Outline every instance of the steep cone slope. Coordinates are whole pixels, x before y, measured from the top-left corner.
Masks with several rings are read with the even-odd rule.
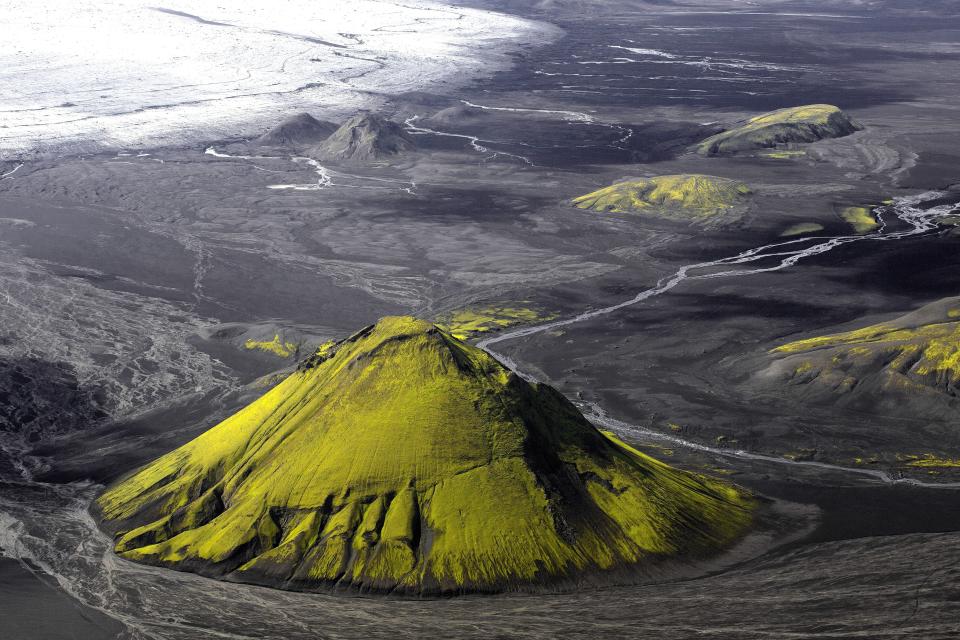
[[[332,585],[426,593],[513,589],[680,553],[709,554],[734,541],[751,522],[752,499],[719,482],[672,469],[598,432],[561,396],[550,387],[530,385],[482,351],[458,341],[431,324],[408,317],[386,318],[307,362],[259,400],[186,445],[162,457],[106,491],[98,501],[107,528],[116,532],[116,552],[133,560],[285,588],[309,589]]]
[[[617,213],[647,211],[657,215],[704,223],[716,221],[743,208],[751,191],[747,185],[737,181],[713,176],[690,174],[679,174],[635,179],[617,183],[574,199],[571,203],[578,208]]]
[[[286,119],[265,134],[256,139],[256,143],[262,146],[293,147],[300,147],[314,145],[328,138],[338,128],[335,124],[318,120],[307,113],[300,113]]]
[[[391,157],[415,148],[413,140],[401,125],[376,114],[360,114],[348,120],[329,137],[315,148],[314,154],[318,159],[341,162],[367,162]]]
[[[795,386],[812,397],[835,401],[839,395],[847,402],[869,411],[888,411],[887,404],[915,415],[918,409],[928,414],[949,409],[942,404],[929,402],[933,396],[942,396],[946,400],[960,396],[960,298],[954,297],[937,301],[895,320],[858,329],[790,342],[771,350],[773,360],[764,375],[779,384]]]
[[[708,138],[698,145],[698,150],[702,155],[713,156],[773,147],[779,144],[790,143],[809,143],[828,138],[843,137],[861,129],[851,118],[836,106],[823,104],[817,104],[783,109],[752,118],[741,126]]]

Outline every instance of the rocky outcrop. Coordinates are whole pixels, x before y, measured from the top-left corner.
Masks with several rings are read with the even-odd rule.
[[[415,144],[412,138],[401,125],[376,114],[365,113],[353,117],[343,124],[331,136],[314,148],[313,155],[320,160],[345,163],[364,163],[392,158],[415,148]]]
[[[836,106],[823,104],[817,104],[788,108],[775,111],[752,118],[736,128],[717,134],[705,140],[698,145],[698,153],[708,156],[725,155],[765,148],[769,148],[788,143],[810,143],[829,138],[838,138],[854,133],[862,128]]]

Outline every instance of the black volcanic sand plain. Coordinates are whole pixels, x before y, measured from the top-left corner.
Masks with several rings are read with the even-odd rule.
[[[778,271],[687,281],[669,292],[595,318],[491,345],[527,373],[554,386],[588,413],[599,404],[627,442],[676,466],[723,477],[805,516],[794,536],[768,540],[749,561],[689,580],[550,595],[475,597],[418,601],[293,593],[220,582],[120,560],[87,509],[104,485],[182,444],[262,393],[303,352],[394,313],[437,319],[463,308],[524,307],[560,319],[628,300],[681,268],[777,242],[792,225],[817,224],[825,237],[854,234],[842,211],[960,184],[957,96],[959,18],[954,5],[887,0],[859,8],[845,2],[677,3],[596,3],[585,16],[581,4],[484,1],[468,3],[547,20],[566,29],[566,38],[518,56],[514,68],[460,90],[392,96],[383,112],[406,127],[417,148],[385,161],[316,168],[288,153],[243,140],[209,140],[188,148],[148,150],[149,154],[23,159],[23,167],[0,182],[0,332],[4,371],[0,378],[0,547],[30,562],[0,565],[3,583],[39,603],[80,638],[154,638],[558,637],[755,638],[786,637],[949,638],[960,632],[955,613],[960,575],[958,490],[889,481],[950,482],[960,479],[956,468],[910,465],[921,458],[960,459],[957,422],[951,415],[842,408],[759,378],[777,345],[892,320],[938,299],[959,295],[957,234],[948,226],[903,240],[852,242]],[[568,201],[627,177],[703,173],[749,184],[750,207],[734,224],[705,227],[649,215],[577,210]],[[740,120],[777,108],[815,103],[838,104],[865,128],[852,135],[776,153],[704,159],[689,146]],[[15,621],[12,638],[30,637],[21,600],[2,598],[0,614]],[[285,356],[256,347],[276,340]]]

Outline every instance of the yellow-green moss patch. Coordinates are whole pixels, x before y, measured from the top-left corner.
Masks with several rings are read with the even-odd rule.
[[[485,306],[467,308],[455,311],[438,319],[437,325],[458,339],[465,340],[486,333],[503,329],[512,326],[551,320],[557,316],[555,314],[545,313],[532,308],[521,306]]]
[[[904,367],[919,376],[943,376],[951,383],[960,379],[960,322],[948,322],[919,327],[900,328],[879,324],[843,333],[805,339],[783,345],[774,349],[775,353],[793,354],[807,352],[828,347],[842,347],[842,351],[833,351],[832,364],[846,368],[858,359],[873,362],[878,355],[891,367],[898,370]],[[815,365],[808,361],[803,371],[809,371]]]
[[[264,396],[199,437],[109,488],[97,501],[107,527],[116,533],[116,552],[132,560],[287,588],[311,588],[333,584],[415,592],[513,589],[683,554],[688,558],[713,553],[735,541],[750,525],[754,501],[748,494],[721,481],[672,468],[595,429],[566,399],[548,386],[528,384],[488,355],[429,323],[407,317],[387,318],[308,360]]]
[[[908,462],[906,466],[925,468],[960,468],[960,459],[944,458],[931,454],[924,454],[926,455],[916,457]]]
[[[780,357],[776,366],[791,379],[800,382],[813,381],[842,393],[855,389],[865,380],[873,381],[867,386],[875,392],[881,390],[914,393],[924,390],[941,390],[951,393],[960,385],[960,320],[953,312],[957,307],[957,298],[951,298],[932,303],[901,318],[848,331],[807,338],[786,343],[773,349],[770,354]]]
[[[870,207],[862,206],[844,207],[840,212],[840,217],[849,224],[857,234],[865,234],[876,230],[880,225]]]
[[[960,216],[954,215],[950,215],[942,217],[938,220],[938,224],[946,226],[955,227],[960,226]]]
[[[777,159],[794,159],[807,156],[806,152],[802,150],[782,150],[778,151],[773,151],[762,153],[761,156],[766,158]]]
[[[790,226],[781,233],[781,237],[788,237],[818,232],[823,230],[824,228],[822,224],[811,222],[807,222],[805,223],[798,223]]]
[[[700,154],[709,156],[722,155],[773,147],[782,144],[809,143],[823,139],[841,137],[857,131],[860,127],[835,105],[815,104],[782,109],[751,118],[742,125],[707,138],[697,146]],[[796,153],[792,150],[780,153]]]
[[[276,334],[272,340],[266,341],[260,341],[252,339],[245,340],[244,347],[248,350],[258,350],[274,354],[282,358],[287,358],[295,353],[297,346],[295,343],[283,340],[279,334]]]
[[[679,174],[629,180],[611,185],[574,199],[572,203],[575,207],[597,211],[618,213],[643,212],[697,222],[709,222],[723,215],[744,207],[751,192],[747,185],[738,181],[719,177],[694,174]]]

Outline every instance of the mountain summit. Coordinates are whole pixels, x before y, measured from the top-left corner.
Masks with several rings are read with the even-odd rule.
[[[328,138],[338,128],[335,124],[317,119],[305,112],[287,118],[254,141],[260,146],[289,147],[298,147],[314,145]]]
[[[318,159],[330,161],[362,163],[391,157],[415,148],[415,143],[409,134],[397,123],[377,114],[363,113],[350,118],[323,142],[318,145],[314,152]]]
[[[729,485],[669,467],[596,430],[564,397],[548,386],[527,383],[484,351],[461,342],[430,323],[409,317],[388,317],[302,362],[299,369],[259,399],[189,443],[151,463],[107,490],[97,501],[107,528],[116,534],[116,552],[128,559],[240,581],[301,590],[338,586],[409,593],[451,593],[521,589],[642,564],[682,553],[702,557],[735,542],[751,522],[752,499]]]

